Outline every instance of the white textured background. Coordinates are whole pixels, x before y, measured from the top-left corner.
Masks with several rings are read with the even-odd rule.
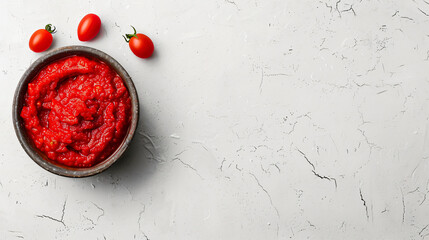
[[[253,0],[173,1],[1,1],[0,6],[0,212],[0,239],[302,239],[429,239],[429,150],[428,146],[429,86],[429,3],[423,0],[370,1],[366,0],[297,0],[259,1]],[[136,84],[141,104],[141,120],[136,137],[123,159],[102,174],[84,179],[70,179],[50,174],[35,164],[21,148],[14,133],[11,118],[12,97],[17,83],[27,67],[41,55],[31,52],[28,47],[29,36],[49,22],[57,27],[53,48],[78,44],[95,47],[115,57],[127,70]],[[150,60],[140,60],[132,54],[120,34],[131,32],[130,24],[153,39],[157,51]],[[81,18],[91,11],[102,18],[102,31],[93,42],[80,43],[75,30]]]

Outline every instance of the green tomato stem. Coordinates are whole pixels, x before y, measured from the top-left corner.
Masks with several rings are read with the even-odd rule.
[[[135,37],[138,38],[136,29],[131,25],[129,25],[133,28],[134,32],[133,34],[127,34],[123,35],[123,37],[127,43],[131,40],[131,38]]]
[[[51,24],[47,24],[45,27],[45,31],[46,30],[50,33],[52,34],[56,32],[56,27]]]
[[[131,40],[127,39],[125,35],[124,34],[123,37],[127,43]]]

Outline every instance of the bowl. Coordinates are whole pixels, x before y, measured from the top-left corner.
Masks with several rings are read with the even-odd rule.
[[[12,113],[14,128],[19,141],[21,145],[31,159],[44,169],[52,173],[63,176],[77,178],[91,176],[100,173],[108,168],[120,158],[129,145],[135,133],[138,122],[139,114],[139,104],[137,92],[131,78],[124,68],[113,58],[107,54],[99,50],[84,46],[69,46],[56,49],[48,52],[35,61],[26,71],[21,78],[16,89],[13,101]],[[49,159],[45,154],[36,148],[27,133],[20,115],[23,106],[28,83],[33,80],[42,68],[57,60],[74,55],[84,56],[97,59],[105,63],[115,70],[122,79],[129,92],[131,100],[131,122],[127,133],[123,141],[116,150],[107,158],[94,166],[85,168],[74,167],[70,167]]]

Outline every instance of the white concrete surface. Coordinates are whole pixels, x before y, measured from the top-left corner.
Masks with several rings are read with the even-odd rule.
[[[256,0],[172,1],[2,1],[0,5],[0,187],[0,239],[296,239],[429,239],[429,150],[428,143],[429,96],[429,3],[423,0],[370,1],[366,0],[294,0],[262,1]],[[72,179],[56,176],[38,167],[21,148],[14,133],[11,118],[12,97],[17,83],[27,67],[41,55],[31,52],[28,47],[28,40],[33,31],[50,22],[57,27],[53,48],[77,44],[95,47],[115,57],[128,71],[135,81],[141,101],[141,121],[136,138],[123,159],[101,175],[84,179]],[[131,32],[130,24],[153,39],[157,53],[151,60],[140,60],[132,54],[120,34]],[[102,32],[93,42],[80,43],[75,31],[81,18],[89,12],[97,13],[102,19]]]

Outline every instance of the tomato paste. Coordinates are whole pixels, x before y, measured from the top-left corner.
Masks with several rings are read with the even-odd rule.
[[[46,154],[49,159],[71,167],[90,167],[102,161],[108,157],[116,150],[123,140],[128,130],[131,119],[131,102],[129,93],[120,76],[106,64],[100,61],[80,56],[72,56],[52,63],[41,70],[38,74],[29,84],[21,114],[27,133],[38,149]]]

